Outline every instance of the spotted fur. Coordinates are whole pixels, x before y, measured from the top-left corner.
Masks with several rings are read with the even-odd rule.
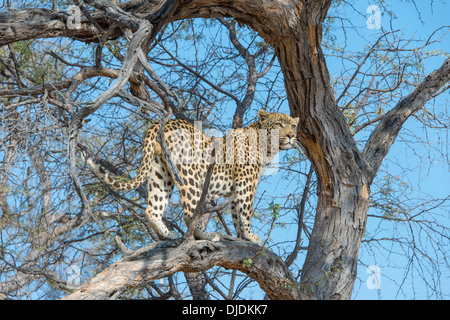
[[[164,137],[183,184],[178,184],[168,166],[160,145],[156,140],[159,125],[155,124],[147,131],[143,145],[141,166],[137,176],[130,181],[124,182],[116,180],[99,165],[89,158],[85,160],[100,179],[115,191],[128,191],[137,188],[147,180],[148,186],[148,205],[146,209],[146,215],[151,226],[161,239],[175,239],[179,237],[176,232],[168,230],[162,220],[164,210],[176,184],[178,189],[184,213],[184,220],[188,226],[200,197],[208,165],[212,161],[216,162],[210,182],[207,198],[213,199],[230,197],[234,192],[235,197],[231,205],[232,216],[237,236],[259,244],[260,238],[251,231],[250,224],[255,193],[259,180],[270,161],[279,150],[293,148],[296,141],[298,119],[279,113],[269,113],[261,109],[258,113],[259,120],[246,128],[231,131],[225,138],[214,138],[202,133],[200,129],[183,120],[169,120],[165,126]],[[219,233],[207,232],[198,224],[194,233],[197,238],[218,241],[220,237]],[[265,130],[267,130],[267,145],[259,143]],[[277,130],[279,141],[271,141],[270,136]]]

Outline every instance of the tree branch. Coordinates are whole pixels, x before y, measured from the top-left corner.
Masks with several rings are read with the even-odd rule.
[[[72,86],[75,87],[80,84],[87,79],[99,76],[111,78],[117,78],[119,71],[114,69],[109,68],[97,67],[91,67],[88,66],[84,67],[72,77],[62,80],[58,82],[48,82],[41,85],[37,85],[28,87],[24,87],[19,89],[7,89],[0,90],[0,96],[7,97],[30,96],[34,96],[42,94],[46,91],[50,92],[56,90],[61,90],[66,89]]]
[[[450,59],[447,59],[440,68],[434,71],[429,75],[425,79],[422,83],[418,85],[414,91],[406,97],[397,103],[395,107],[385,115],[370,136],[363,151],[363,156],[368,165],[369,169],[368,179],[371,184],[383,160],[389,151],[403,125],[408,118],[422,107],[429,99],[433,98],[435,93],[443,86],[447,84],[450,79]]]
[[[3,45],[23,40],[42,38],[67,37],[86,42],[96,42],[100,40],[99,33],[97,29],[92,25],[86,17],[82,16],[78,27],[72,29],[68,27],[67,22],[70,16],[65,12],[52,13],[51,10],[38,8],[28,9],[14,11],[0,12],[0,45]],[[99,24],[105,24],[103,12],[92,12],[91,15]],[[115,39],[122,35],[118,28],[116,33],[110,39]]]
[[[145,283],[170,276],[177,272],[197,272],[207,270],[215,266],[239,270],[258,282],[262,289],[273,299],[300,299],[298,288],[286,286],[286,281],[294,282],[293,277],[281,259],[271,251],[264,249],[264,254],[255,255],[261,248],[260,246],[246,241],[230,241],[212,242],[203,240],[184,242],[177,246],[179,239],[175,241],[161,241],[150,245],[144,250],[140,250],[135,254],[123,258],[89,280],[73,293],[63,299],[67,300],[108,299],[116,297],[122,292],[133,287],[140,286]],[[255,256],[247,267],[243,267],[243,260]]]

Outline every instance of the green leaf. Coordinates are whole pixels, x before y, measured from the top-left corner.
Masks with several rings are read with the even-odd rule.
[[[252,264],[252,260],[251,258],[247,258],[243,260],[242,267],[247,268],[249,268]]]

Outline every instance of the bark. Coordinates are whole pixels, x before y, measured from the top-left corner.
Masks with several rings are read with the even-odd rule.
[[[271,299],[299,299],[299,294],[297,288],[288,286],[288,282],[293,282],[293,277],[281,259],[272,252],[266,249],[262,252],[260,246],[244,241],[229,241],[213,242],[201,240],[180,243],[176,241],[161,241],[139,250],[130,256],[123,258],[89,280],[78,289],[63,299],[69,300],[74,299],[78,300],[97,299],[114,299],[122,292],[136,286],[141,286],[150,281],[167,277],[177,272],[185,272],[189,273],[207,270],[215,266],[239,270],[257,281]],[[252,257],[252,262],[243,266],[243,260]]]

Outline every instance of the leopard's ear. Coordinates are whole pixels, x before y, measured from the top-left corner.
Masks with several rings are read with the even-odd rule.
[[[297,117],[293,119],[296,124],[298,125],[299,121],[299,117]]]
[[[270,113],[262,109],[258,111],[258,118],[262,121],[263,121],[268,117],[270,116]]]

